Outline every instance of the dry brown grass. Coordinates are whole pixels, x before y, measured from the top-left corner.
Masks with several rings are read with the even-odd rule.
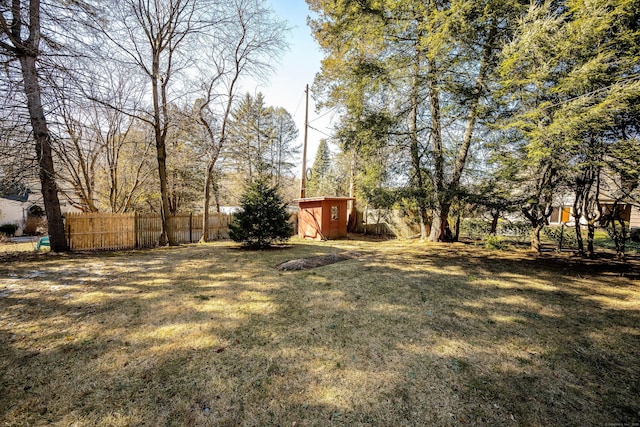
[[[494,252],[460,244],[428,244],[410,241],[364,242],[347,240],[321,243],[296,241],[285,250],[245,251],[228,242],[107,254],[43,255],[2,263],[0,272],[0,425],[209,425],[213,426],[434,425],[629,425],[640,422],[640,290],[636,261],[625,266],[590,263],[553,256],[535,258],[529,252]],[[310,270],[285,272],[274,268],[286,260],[338,252],[357,251],[361,257]]]

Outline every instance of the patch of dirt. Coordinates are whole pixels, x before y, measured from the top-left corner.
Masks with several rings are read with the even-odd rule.
[[[278,270],[290,271],[310,269],[332,264],[339,262],[361,257],[363,253],[357,252],[343,252],[339,253],[335,253],[306,258],[295,259],[283,263],[277,266]]]

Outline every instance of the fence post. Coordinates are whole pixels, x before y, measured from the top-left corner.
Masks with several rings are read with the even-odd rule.
[[[193,217],[193,213],[191,212],[190,211],[189,222],[189,243],[193,243],[193,236],[192,238],[193,228],[192,221]]]
[[[67,221],[67,241],[67,245],[70,250],[72,249],[71,246],[71,227],[68,220]]]
[[[134,212],[134,228],[135,242],[134,244],[136,249],[140,248],[139,247],[139,243],[138,232],[139,231],[138,224],[138,213],[136,212]]]

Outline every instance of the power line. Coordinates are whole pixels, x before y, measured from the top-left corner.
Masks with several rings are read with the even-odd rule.
[[[332,137],[333,136],[326,133],[325,132],[313,127],[309,125],[307,125],[307,127],[320,133],[328,137]]]
[[[294,117],[296,117],[298,111],[303,98],[305,94],[304,90],[300,97],[294,113],[293,116]]]
[[[330,113],[334,112],[337,108],[338,107],[334,107],[329,110],[325,112],[319,116],[310,121],[309,123],[312,123],[316,121]]]

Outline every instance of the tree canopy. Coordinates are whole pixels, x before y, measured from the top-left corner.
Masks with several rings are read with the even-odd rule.
[[[638,92],[640,85],[638,46],[639,9],[636,0],[494,1],[417,1],[377,0],[350,1],[308,0],[309,7],[318,15],[310,22],[315,36],[326,55],[314,85],[324,105],[340,109],[342,116],[334,137],[343,150],[356,153],[357,161],[368,166],[374,153],[385,152],[378,177],[386,176],[413,199],[421,221],[423,238],[441,241],[451,209],[468,202],[481,202],[497,213],[515,210],[516,205],[533,226],[532,247],[539,249],[539,231],[545,226],[559,193],[574,192],[575,213],[593,225],[599,220],[601,182],[621,182],[613,165],[635,164],[633,151],[622,147],[638,146]],[[634,171],[627,186],[626,197],[633,197],[629,189],[639,185]]]
[[[53,250],[66,250],[59,196],[65,198],[73,207],[86,211],[109,210],[116,212],[145,209],[161,213],[163,228],[159,243],[174,243],[170,216],[183,207],[193,207],[203,198],[206,222],[212,188],[216,189],[221,168],[219,160],[227,139],[227,125],[244,81],[248,78],[266,78],[286,44],[287,26],[263,0],[165,0],[150,2],[127,0],[117,2],[31,0],[4,2],[0,6],[0,55],[6,76],[0,87],[6,107],[1,118],[2,140],[0,147],[0,179],[29,180],[28,165],[23,170],[10,166],[23,159],[24,147],[31,146],[38,167]],[[277,145],[281,148],[296,136],[287,111],[274,109],[282,138]],[[284,173],[291,159],[275,150],[270,154],[279,155],[276,173]]]

